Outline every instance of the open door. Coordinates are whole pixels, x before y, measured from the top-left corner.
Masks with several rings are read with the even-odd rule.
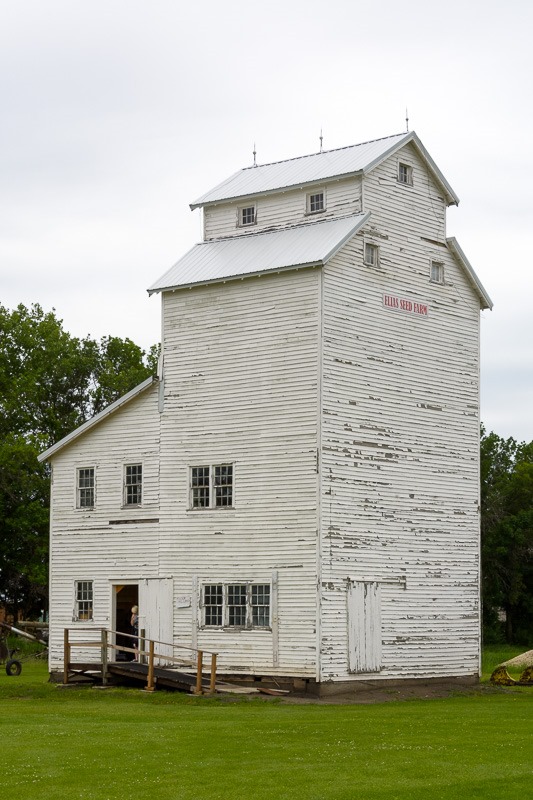
[[[131,608],[139,603],[139,590],[137,584],[113,584],[114,597],[113,630],[117,631],[116,640],[117,645],[131,648],[133,644],[132,640],[125,636],[121,636],[120,633],[132,634],[131,623]],[[129,661],[134,659],[134,654],[122,651],[116,651],[116,661]]]
[[[158,642],[173,643],[173,578],[152,578],[139,581],[139,633],[144,629],[146,639],[152,639]],[[156,652],[172,657],[173,651],[171,647],[165,647],[158,643],[156,647]],[[158,663],[164,666],[166,662],[161,659]]]

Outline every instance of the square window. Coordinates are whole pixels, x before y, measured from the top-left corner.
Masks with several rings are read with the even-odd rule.
[[[190,502],[192,508],[217,508],[233,506],[233,464],[228,464],[191,467],[190,484],[191,498]]]
[[[444,283],[444,264],[441,262],[432,261],[430,269],[430,281],[436,283]]]
[[[320,192],[312,193],[307,196],[307,212],[310,214],[318,213],[325,210],[325,201],[324,192],[322,191]]]
[[[124,499],[124,505],[140,505],[142,501],[142,464],[136,464],[134,465],[126,465],[125,470]]]
[[[378,266],[379,262],[379,247],[374,244],[366,242],[364,246],[364,264],[371,266]]]
[[[398,169],[398,182],[407,185],[413,185],[412,167],[410,165],[400,162]]]
[[[81,468],[77,470],[77,508],[93,508],[95,503],[95,468]]]
[[[245,226],[254,225],[256,222],[256,209],[254,205],[245,207],[239,209],[239,226]]]
[[[93,581],[77,581],[75,585],[75,619],[81,621],[93,620]]]

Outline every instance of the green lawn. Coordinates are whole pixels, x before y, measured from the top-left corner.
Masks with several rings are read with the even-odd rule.
[[[210,699],[160,692],[151,695],[132,689],[59,688],[46,683],[46,665],[26,662],[21,677],[7,677],[0,667],[0,728],[3,746],[2,783],[5,796],[33,800],[149,800],[242,800],[282,800],[351,800],[355,798],[408,798],[412,800],[529,798],[533,783],[533,688],[473,692],[443,700],[398,701],[373,705],[290,705],[279,701]]]

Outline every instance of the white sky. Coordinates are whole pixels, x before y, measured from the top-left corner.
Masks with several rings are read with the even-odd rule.
[[[533,6],[528,0],[448,0],[437,4],[427,0],[356,2],[352,0],[276,0],[248,4],[235,0],[205,0],[189,6],[173,0],[0,0],[0,302],[9,308],[34,302],[55,310],[73,336],[127,336],[145,348],[160,339],[160,297],[147,298],[146,288],[200,238],[200,211],[191,212],[187,204],[239,168],[251,164],[255,140],[259,164],[317,151],[322,127],[325,150],[404,131],[406,106],[409,110],[410,128],[415,130],[462,201],[448,212],[448,235],[455,235],[496,306],[482,314],[482,418],[489,430],[521,440],[533,440],[533,362],[531,332],[533,225],[533,132],[531,46]]]

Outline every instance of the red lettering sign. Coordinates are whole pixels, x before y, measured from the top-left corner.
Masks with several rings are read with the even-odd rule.
[[[384,294],[383,297],[383,305],[388,308],[396,309],[421,316],[428,316],[428,305],[423,303],[414,302],[406,298],[400,298],[394,295]]]

